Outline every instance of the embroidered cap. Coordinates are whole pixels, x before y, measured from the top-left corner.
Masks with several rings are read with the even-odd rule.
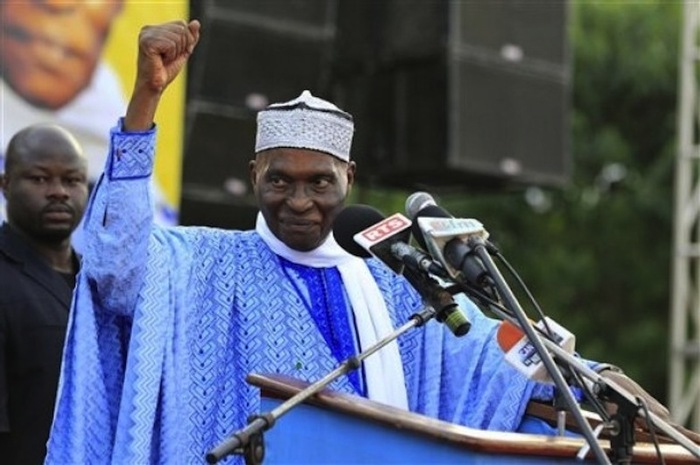
[[[349,161],[354,125],[352,116],[326,100],[313,96],[308,90],[304,90],[300,96],[288,102],[273,104],[258,112],[255,153],[274,148],[286,147],[310,149],[327,153],[344,161]]]

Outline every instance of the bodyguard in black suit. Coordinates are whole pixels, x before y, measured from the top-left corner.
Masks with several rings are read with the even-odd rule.
[[[7,202],[7,222],[0,226],[0,459],[3,464],[42,465],[52,418],[66,328],[74,283],[79,263],[70,241],[71,234],[81,219],[87,199],[87,163],[77,142],[71,134],[56,125],[36,125],[19,132],[11,139],[6,154],[6,165],[2,185]]]

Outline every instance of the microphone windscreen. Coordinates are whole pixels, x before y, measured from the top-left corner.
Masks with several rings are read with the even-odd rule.
[[[422,209],[431,205],[437,205],[435,199],[428,193],[419,191],[412,194],[407,198],[405,204],[405,208],[406,216],[412,220],[415,219],[418,214]]]
[[[345,207],[336,217],[333,222],[332,230],[336,241],[344,250],[353,255],[363,258],[367,258],[371,257],[370,252],[366,250],[354,240],[354,236],[358,233],[384,220],[385,216],[378,210],[373,207],[366,205],[357,204]]]
[[[426,206],[412,216],[409,213],[408,217],[413,221],[411,228],[412,230],[412,234],[422,249],[427,250],[426,241],[418,223],[417,219],[421,217],[440,218],[452,218],[452,216],[445,210],[437,205],[433,205]]]

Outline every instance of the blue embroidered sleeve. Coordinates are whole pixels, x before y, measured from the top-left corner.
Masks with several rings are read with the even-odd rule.
[[[153,202],[149,185],[154,160],[155,128],[145,132],[129,133],[121,131],[121,119],[118,126],[111,131],[110,146],[105,170],[95,187],[85,214],[85,230],[82,272],[88,279],[99,308],[105,311],[126,315],[132,315],[145,273],[149,237],[153,227]]]
[[[118,126],[111,131],[111,142],[110,153],[108,157],[107,173],[111,180],[134,179],[149,178],[153,169],[155,134],[155,129],[146,132],[130,133],[124,133],[120,131]]]

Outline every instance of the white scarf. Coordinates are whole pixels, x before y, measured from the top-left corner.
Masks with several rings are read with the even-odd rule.
[[[393,327],[382,295],[364,260],[349,254],[338,245],[332,234],[317,248],[309,252],[296,251],[288,247],[271,232],[262,214],[258,213],[256,224],[256,231],[275,254],[295,263],[312,267],[337,267],[339,271],[353,310],[362,352],[393,331]],[[368,397],[372,400],[407,410],[408,404],[402,363],[399,353],[398,344],[394,340],[364,360]]]

